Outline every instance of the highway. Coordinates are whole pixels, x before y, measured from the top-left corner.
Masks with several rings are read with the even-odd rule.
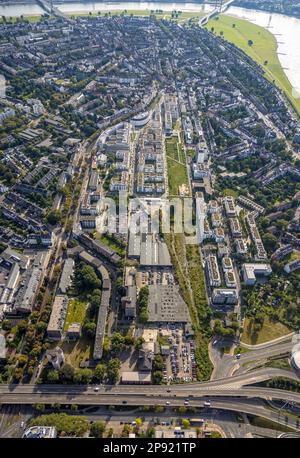
[[[234,374],[236,375],[248,372],[254,368],[266,364],[270,358],[275,357],[290,355],[293,347],[298,340],[296,340],[298,336],[293,333],[270,342],[253,346],[248,346],[251,351],[242,352],[238,360],[235,355],[226,354],[221,351],[224,346],[226,346],[226,342],[221,337],[213,340],[214,346],[211,342],[209,349],[210,351],[210,356],[214,364],[214,369],[212,378],[215,379],[230,377]],[[245,345],[239,344],[244,347]]]
[[[275,377],[283,377],[298,381],[300,380],[299,376],[295,372],[275,368],[268,367],[246,373],[204,382],[199,382],[171,385],[98,385],[99,392],[106,392],[118,394],[134,393],[139,394],[145,393],[145,395],[152,393],[163,394],[169,392],[175,393],[180,392],[189,392],[197,390],[202,391],[214,389],[239,389],[245,385],[249,385],[271,379]],[[7,393],[19,393],[26,394],[39,392],[42,393],[54,393],[58,392],[67,393],[79,393],[86,392],[95,388],[95,385],[83,385],[41,384],[0,384],[0,396]]]
[[[51,392],[34,392],[30,393],[10,392],[0,396],[0,404],[18,404],[23,405],[39,403],[46,404],[58,403],[63,404],[94,405],[119,405],[123,403],[130,405],[164,405],[168,402],[175,406],[182,406],[186,398],[190,397],[190,405],[201,405],[207,398],[211,399],[221,397],[236,398],[240,397],[249,399],[253,398],[287,400],[300,404],[300,394],[281,390],[262,388],[248,388],[246,389],[220,389],[200,390],[195,395],[188,392],[181,391],[181,393],[159,394],[114,393],[110,393],[76,392],[69,391],[65,393],[53,391]]]
[[[266,407],[262,401],[258,400],[247,401],[238,399],[233,401],[225,399],[214,401],[211,408],[203,408],[196,414],[193,412],[175,413],[171,407],[167,407],[163,413],[151,412],[142,412],[138,409],[127,411],[110,411],[100,407],[97,411],[89,412],[89,410],[83,411],[82,414],[87,416],[92,421],[96,420],[121,422],[131,422],[133,418],[141,416],[147,420],[151,420],[158,419],[162,422],[170,422],[175,416],[177,419],[184,418],[189,418],[190,420],[196,418],[202,418],[206,422],[218,424],[225,433],[227,437],[247,437],[250,431],[263,436],[265,432],[265,428],[256,427],[249,424],[245,415],[241,414],[241,409],[251,415],[263,417],[278,423],[278,412],[272,411]],[[279,419],[279,423],[299,430],[299,422],[292,418],[285,419],[285,415],[282,414]],[[268,437],[276,437],[279,431],[271,430],[267,430]]]
[[[52,387],[44,388],[41,390],[32,389],[31,393],[26,390],[22,389],[22,386],[8,393],[1,394],[0,401],[3,404],[20,404],[49,403],[88,405],[121,405],[125,403],[128,406],[151,405],[166,405],[167,402],[170,403],[166,408],[183,406],[187,399],[188,393],[183,391],[180,393],[174,394],[173,392],[162,395],[152,394],[135,394],[134,392],[136,387],[131,387],[132,393],[118,394],[113,390],[111,394],[94,392],[93,387],[81,387],[82,391],[80,393],[80,387],[59,387],[53,385]],[[299,425],[294,417],[278,418],[278,412],[266,407],[262,401],[255,397],[271,397],[274,399],[280,398],[289,399],[295,402],[300,402],[300,394],[279,390],[275,390],[252,388],[247,389],[224,391],[213,389],[210,391],[203,392],[189,398],[188,404],[192,407],[204,407],[204,402],[208,400],[207,394],[211,403],[211,407],[207,407],[205,411],[211,411],[214,409],[230,411],[241,413],[242,412],[256,416],[260,416],[272,420],[299,430]],[[244,396],[237,399],[236,396]],[[65,394],[62,388],[65,388]]]
[[[94,385],[45,385],[23,384],[0,385],[0,404],[21,404],[50,403],[54,402],[93,405],[100,405],[128,403],[132,405],[155,404],[164,404],[168,401],[177,402],[181,405],[184,400],[188,397],[202,402],[204,397],[224,397],[228,398],[245,397],[250,399],[257,398],[268,400],[290,400],[300,405],[300,394],[295,392],[261,387],[246,386],[276,377],[284,377],[299,381],[298,376],[292,372],[274,368],[264,368],[249,373],[201,383],[196,383],[172,385],[99,385],[96,392]]]

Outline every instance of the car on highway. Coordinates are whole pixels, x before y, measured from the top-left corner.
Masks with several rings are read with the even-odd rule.
[[[189,401],[187,400],[185,400],[184,403],[184,405],[189,405]]]
[[[240,359],[241,355],[239,352],[237,355],[236,353],[236,359]]]
[[[166,405],[169,406],[170,405],[170,401],[166,401]]]
[[[211,402],[209,401],[205,401],[204,403],[204,407],[210,407],[211,406]]]
[[[96,392],[98,392],[99,391],[99,387],[95,387],[94,390]]]

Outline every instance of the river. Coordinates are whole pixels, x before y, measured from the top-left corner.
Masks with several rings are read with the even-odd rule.
[[[278,55],[281,63],[293,87],[300,93],[300,53],[299,49],[300,33],[300,19],[275,13],[270,13],[231,6],[225,13],[231,15],[248,20],[256,24],[266,28],[275,35],[278,45]],[[212,6],[194,3],[178,2],[179,3],[150,2],[86,2],[82,3],[78,2],[57,2],[57,6],[65,13],[78,12],[112,11],[119,10],[153,10],[160,9],[164,11],[168,11],[177,10],[191,12],[211,12]],[[24,0],[24,3],[5,5],[0,5],[0,15],[10,16],[31,15],[35,15],[44,13],[38,5],[28,3]]]

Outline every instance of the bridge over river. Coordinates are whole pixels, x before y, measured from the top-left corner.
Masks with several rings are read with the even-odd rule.
[[[55,6],[53,5],[53,1],[51,0],[50,1],[46,0],[36,0],[36,2],[47,14],[51,14],[57,17],[61,17],[70,22],[72,22],[72,21],[69,16],[68,16],[62,12]]]
[[[224,4],[222,0],[216,0],[215,5],[215,7],[210,13],[203,17],[199,19],[199,26],[202,27],[208,23],[210,19],[217,15],[221,13],[224,13],[231,5],[234,1],[235,0],[229,0],[226,2]]]

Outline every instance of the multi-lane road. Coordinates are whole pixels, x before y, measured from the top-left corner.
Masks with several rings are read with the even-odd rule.
[[[288,400],[300,405],[300,394],[287,391],[257,387],[235,387],[236,382],[241,383],[241,376],[238,377],[232,377],[234,384],[230,384],[228,380],[223,380],[198,384],[166,386],[153,385],[147,386],[128,386],[124,385],[114,386],[99,386],[95,392],[95,386],[76,385],[0,385],[0,403],[5,404],[29,405],[39,403],[53,404],[51,403],[86,405],[124,405],[130,406],[151,405],[164,405],[167,409],[185,405],[205,408],[205,402],[210,401],[210,406],[206,407],[208,411],[214,409],[248,414],[263,417],[299,430],[299,421],[294,417],[280,417],[275,409],[268,408],[264,400],[270,399],[275,400]]]
[[[240,355],[239,359],[235,356],[221,352],[220,349],[226,345],[222,339],[218,339],[214,341],[214,345],[210,344],[210,355],[214,364],[213,379],[216,379],[230,377],[234,374],[240,374],[248,372],[254,368],[259,366],[263,366],[270,358],[290,356],[292,349],[295,344],[295,336],[292,334],[290,335],[275,341],[255,346],[251,346],[251,351],[246,351]]]
[[[237,398],[241,397],[251,399],[256,398],[270,400],[290,400],[300,405],[300,394],[295,392],[259,387],[250,385],[279,376],[299,381],[298,376],[292,372],[274,368],[264,368],[246,374],[242,374],[226,378],[200,383],[183,384],[168,386],[170,385],[101,385],[97,387],[90,385],[36,385],[32,384],[6,385],[0,385],[0,404],[20,404],[49,403],[53,402],[95,405],[130,403],[131,405],[156,404],[165,404],[166,402],[179,403],[189,397],[190,401],[211,397]]]

